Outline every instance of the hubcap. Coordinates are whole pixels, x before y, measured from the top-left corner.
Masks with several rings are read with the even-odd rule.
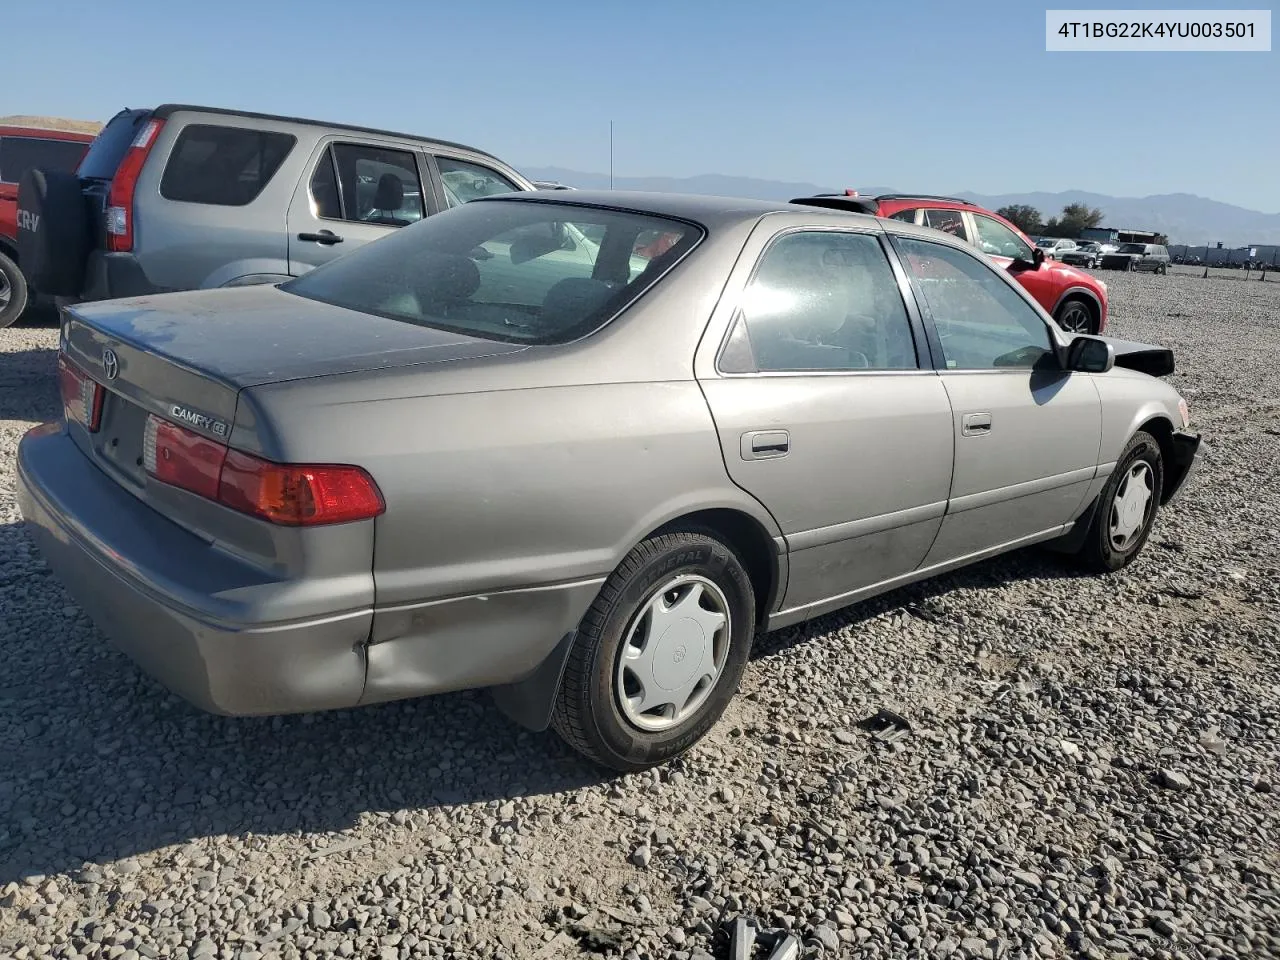
[[[1148,462],[1140,460],[1134,463],[1117,489],[1110,513],[1109,531],[1112,547],[1118,551],[1125,551],[1138,539],[1149,518],[1154,496],[1154,477]]]
[[[1082,304],[1074,302],[1066,306],[1061,315],[1060,324],[1066,332],[1081,333],[1088,333],[1091,323],[1091,317],[1087,308]]]
[[[699,710],[716,685],[726,663],[732,627],[728,602],[719,587],[710,580],[696,575],[679,575],[652,592],[628,626],[615,672],[615,695],[622,713],[631,724],[647,732],[663,731],[679,724]]]
[[[10,281],[4,272],[0,269],[0,311],[8,306],[12,295]]]

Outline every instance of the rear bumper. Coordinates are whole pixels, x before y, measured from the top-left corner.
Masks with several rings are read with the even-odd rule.
[[[17,491],[20,508],[39,549],[71,595],[112,643],[162,684],[200,708],[213,713],[243,715],[289,713],[356,705],[363,691],[365,671],[363,645],[372,626],[372,610],[338,611],[331,616],[275,623],[230,622],[216,612],[218,604],[242,590],[261,594],[286,585],[271,583],[260,571],[228,558],[197,537],[152,511],[89,462],[65,433],[37,430],[22,439],[18,450]],[[204,595],[209,603],[203,608],[191,599]]]
[[[312,581],[275,580],[258,568],[231,557],[151,509],[95,467],[56,423],[31,430],[20,442],[17,461],[17,502],[39,549],[71,595],[111,642],[163,685],[207,712],[232,715],[267,715],[317,711],[457,690],[515,683],[533,675],[580,620],[597,594],[603,578],[448,598],[375,611],[326,582],[318,584],[336,609],[286,620],[256,621],[252,611],[283,610]],[[371,572],[366,597],[373,598]]]
[[[1172,448],[1169,463],[1165,464],[1166,477],[1163,504],[1171,503],[1185,487],[1186,483],[1198,470],[1203,459],[1203,454],[1208,447],[1202,443],[1201,435],[1178,431],[1172,435]]]

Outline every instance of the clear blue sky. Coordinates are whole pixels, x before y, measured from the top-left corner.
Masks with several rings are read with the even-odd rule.
[[[223,0],[195,5],[173,0],[10,0],[3,13],[5,81],[0,86],[0,111],[104,120],[120,108],[170,101],[205,103],[386,127],[474,143],[520,166],[555,165],[598,173],[608,170],[608,121],[615,120],[615,170],[620,175],[729,174],[837,185],[881,185],[997,193],[1077,188],[1118,195],[1188,192],[1271,212],[1280,211],[1280,53],[1068,54],[1044,52],[1044,5],[1023,0],[919,2],[639,0],[624,3],[479,0],[444,4],[430,0]],[[1265,3],[1194,1],[1187,7],[1262,7]]]

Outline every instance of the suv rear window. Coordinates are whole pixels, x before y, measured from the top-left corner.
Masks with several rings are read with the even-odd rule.
[[[83,142],[36,137],[16,136],[0,136],[0,181],[16,183],[27,170],[36,167],[65,171],[73,171],[85,152],[87,144]]]
[[[295,136],[283,133],[216,125],[191,124],[184,128],[175,142],[162,177],[160,195],[170,200],[226,206],[243,206],[253,201],[272,178],[296,143]]]
[[[562,203],[478,199],[399,230],[281,285],[282,290],[307,298],[405,322],[493,340],[535,344],[565,343],[589,334],[609,321],[700,241],[702,229],[691,223],[650,215]]]
[[[109,180],[113,178],[117,168],[144,122],[150,117],[150,110],[126,110],[118,113],[96,137],[77,169],[78,175],[82,178]]]

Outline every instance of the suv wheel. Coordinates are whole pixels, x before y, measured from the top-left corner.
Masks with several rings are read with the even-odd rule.
[[[14,261],[4,254],[0,252],[0,328],[7,327],[16,322],[26,308],[28,300],[28,288],[25,278]]]
[[[1059,327],[1066,332],[1082,334],[1092,334],[1094,327],[1093,314],[1089,307],[1082,299],[1072,298],[1066,301],[1059,307],[1056,317]]]

